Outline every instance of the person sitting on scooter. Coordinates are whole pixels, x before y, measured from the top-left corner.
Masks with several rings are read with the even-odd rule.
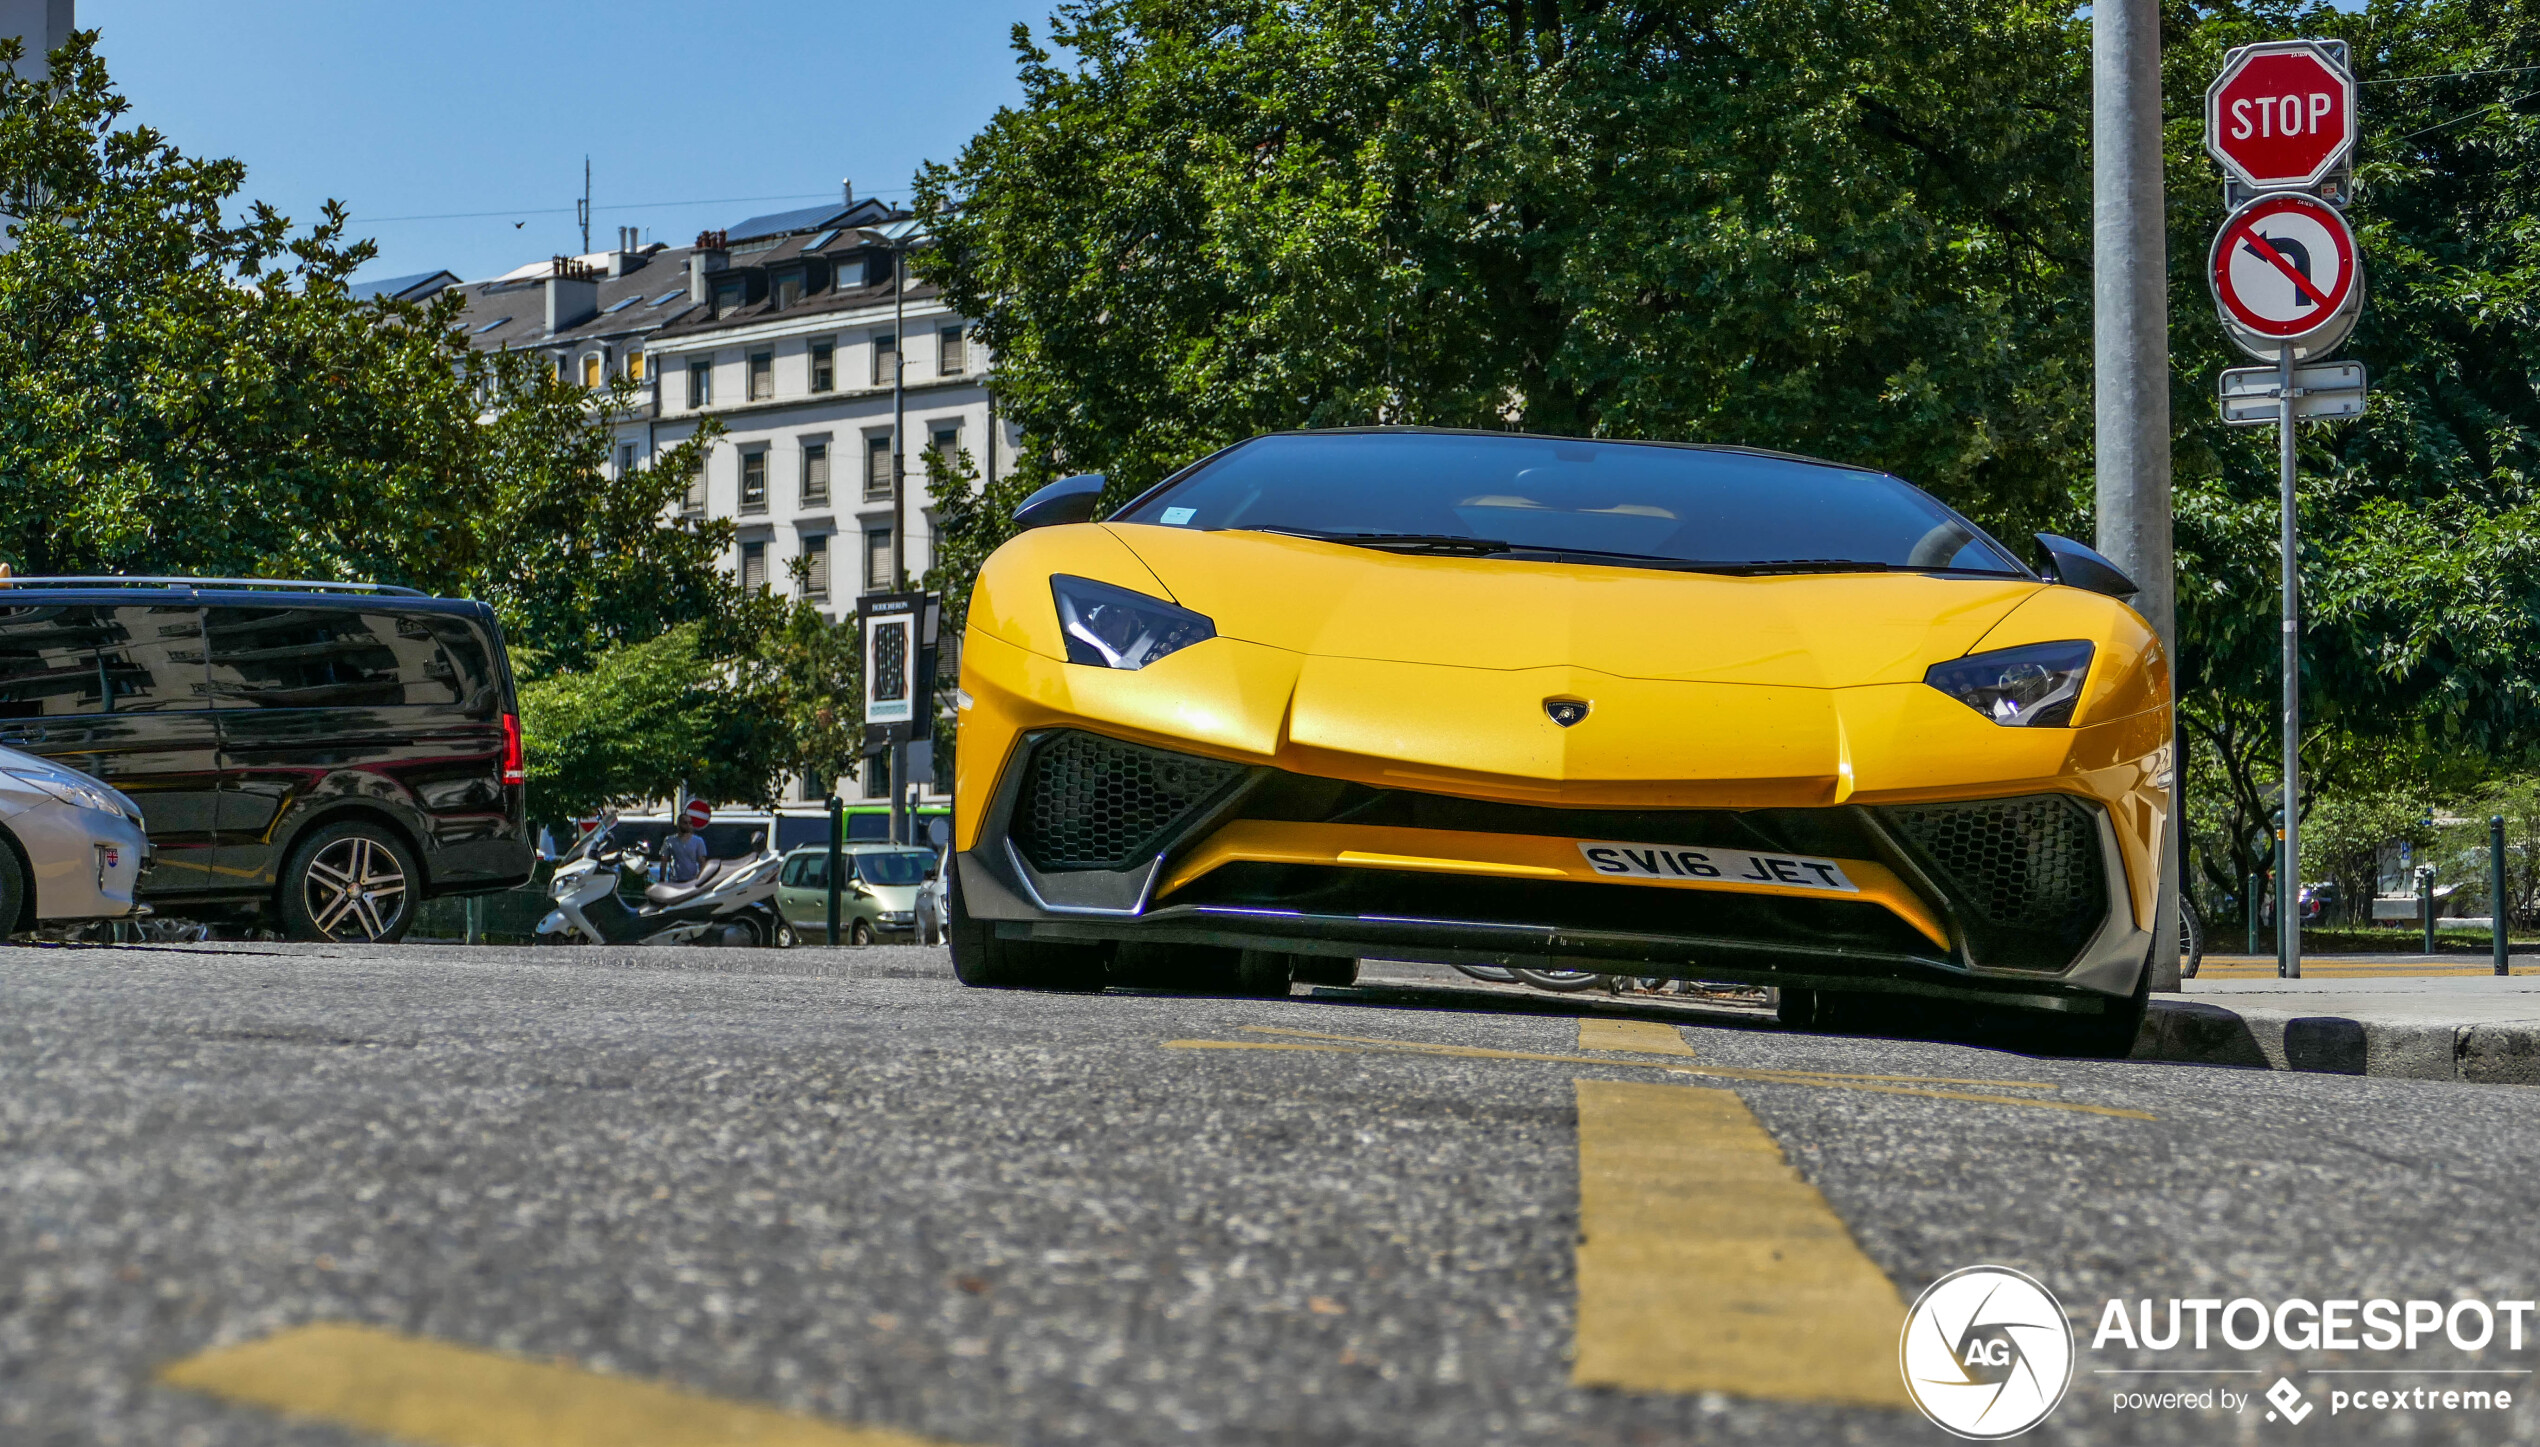
[[[695,880],[701,872],[707,857],[706,844],[694,828],[682,822],[666,850],[664,865],[664,882],[672,884],[686,884]]]

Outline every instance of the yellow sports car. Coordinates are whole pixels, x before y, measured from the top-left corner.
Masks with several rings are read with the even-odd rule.
[[[2122,573],[2087,547],[2047,536],[2035,571],[1961,515],[1894,475],[1779,453],[1722,447],[1385,428],[1265,435],[1200,460],[1098,523],[1099,476],[1056,482],[1018,510],[1026,528],[983,566],[962,640],[950,942],[959,978],[974,985],[1093,989],[1110,980],[1283,994],[1291,980],[1347,980],[1359,957],[1546,967],[1778,985],[1785,1019],[1808,1024],[1848,1001],[1908,994],[2031,1008],[2085,1048],[2123,1049],[2145,1004],[2172,743],[2168,664]]]

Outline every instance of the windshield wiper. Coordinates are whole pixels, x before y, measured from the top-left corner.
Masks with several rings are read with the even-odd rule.
[[[1502,541],[1443,534],[1388,532],[1336,532],[1293,527],[1261,525],[1236,529],[1273,533],[1389,551],[1460,552],[1484,555],[1505,553],[1514,550],[1512,544]]]
[[[1876,573],[1898,571],[1928,571],[1908,565],[1898,565],[1875,561],[1838,559],[1784,559],[1710,563],[1700,565],[1707,569],[1745,575],[1816,573]]]

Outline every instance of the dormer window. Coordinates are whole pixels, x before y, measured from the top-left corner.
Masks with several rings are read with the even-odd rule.
[[[746,295],[746,280],[737,277],[727,281],[718,282],[714,289],[714,314],[719,319],[736,313],[744,303]]]
[[[771,295],[775,310],[786,309],[800,303],[804,289],[804,271],[797,269],[778,273],[771,278]]]

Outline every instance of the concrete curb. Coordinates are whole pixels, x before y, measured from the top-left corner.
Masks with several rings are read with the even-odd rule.
[[[2497,1084],[2540,1084],[2540,1025],[2388,1022],[2337,1014],[2232,1009],[2201,1001],[2155,1000],[2130,1057],[2135,1060],[2211,1064],[2280,1070]]]

